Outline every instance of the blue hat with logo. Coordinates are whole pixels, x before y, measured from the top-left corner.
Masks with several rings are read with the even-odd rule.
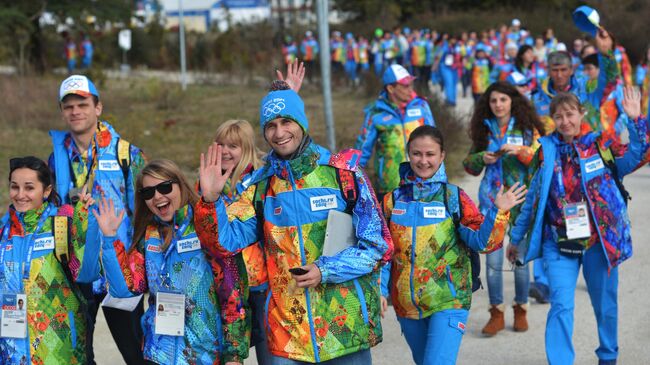
[[[592,36],[596,36],[597,31],[600,27],[599,23],[600,21],[600,16],[596,10],[588,6],[580,6],[573,12],[572,17],[575,24],[581,31],[588,33]]]
[[[523,74],[517,71],[513,71],[515,72],[510,73],[506,79],[506,83],[507,82],[514,86],[524,86],[530,83],[530,79],[526,78]]]
[[[260,104],[260,124],[263,132],[267,123],[277,118],[285,118],[293,120],[301,126],[304,132],[308,132],[308,120],[305,113],[304,102],[296,92],[292,90],[278,90],[269,92],[262,100]]]
[[[62,82],[60,86],[59,95],[59,102],[63,101],[66,96],[72,94],[78,95],[83,97],[94,96],[99,99],[99,94],[96,87],[90,79],[83,75],[71,75]]]

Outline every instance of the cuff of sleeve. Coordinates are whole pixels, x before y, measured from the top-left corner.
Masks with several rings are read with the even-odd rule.
[[[506,223],[509,221],[510,217],[510,211],[507,211],[498,209],[495,215],[495,224],[500,223]]]
[[[330,272],[327,268],[327,263],[325,262],[325,258],[321,256],[319,259],[314,262],[314,263],[319,269],[321,273],[321,283],[327,283],[330,276]]]
[[[224,364],[230,362],[236,362],[243,363],[244,361],[244,357],[241,356],[243,355],[237,354],[224,354],[223,357],[223,362]]]
[[[113,250],[114,248],[114,244],[117,239],[117,236],[102,236],[101,243],[102,241],[102,249],[105,250]]]

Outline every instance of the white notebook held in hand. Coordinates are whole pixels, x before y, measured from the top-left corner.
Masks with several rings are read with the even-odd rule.
[[[349,247],[357,245],[356,231],[352,223],[352,216],[344,212],[333,210],[329,210],[325,238],[322,256],[332,256]]]

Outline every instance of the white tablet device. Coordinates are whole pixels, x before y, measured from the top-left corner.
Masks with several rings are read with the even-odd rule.
[[[325,238],[322,256],[333,256],[345,249],[352,246],[356,246],[357,242],[356,233],[352,223],[352,216],[344,212],[333,210],[329,210]]]

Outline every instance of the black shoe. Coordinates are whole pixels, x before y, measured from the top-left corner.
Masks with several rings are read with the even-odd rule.
[[[612,360],[605,360],[599,359],[598,364],[599,365],[616,365],[617,360],[616,359]]]
[[[549,291],[548,287],[546,285],[538,283],[531,283],[529,290],[529,296],[535,298],[538,303],[542,304],[546,304],[550,301],[548,299]]]

